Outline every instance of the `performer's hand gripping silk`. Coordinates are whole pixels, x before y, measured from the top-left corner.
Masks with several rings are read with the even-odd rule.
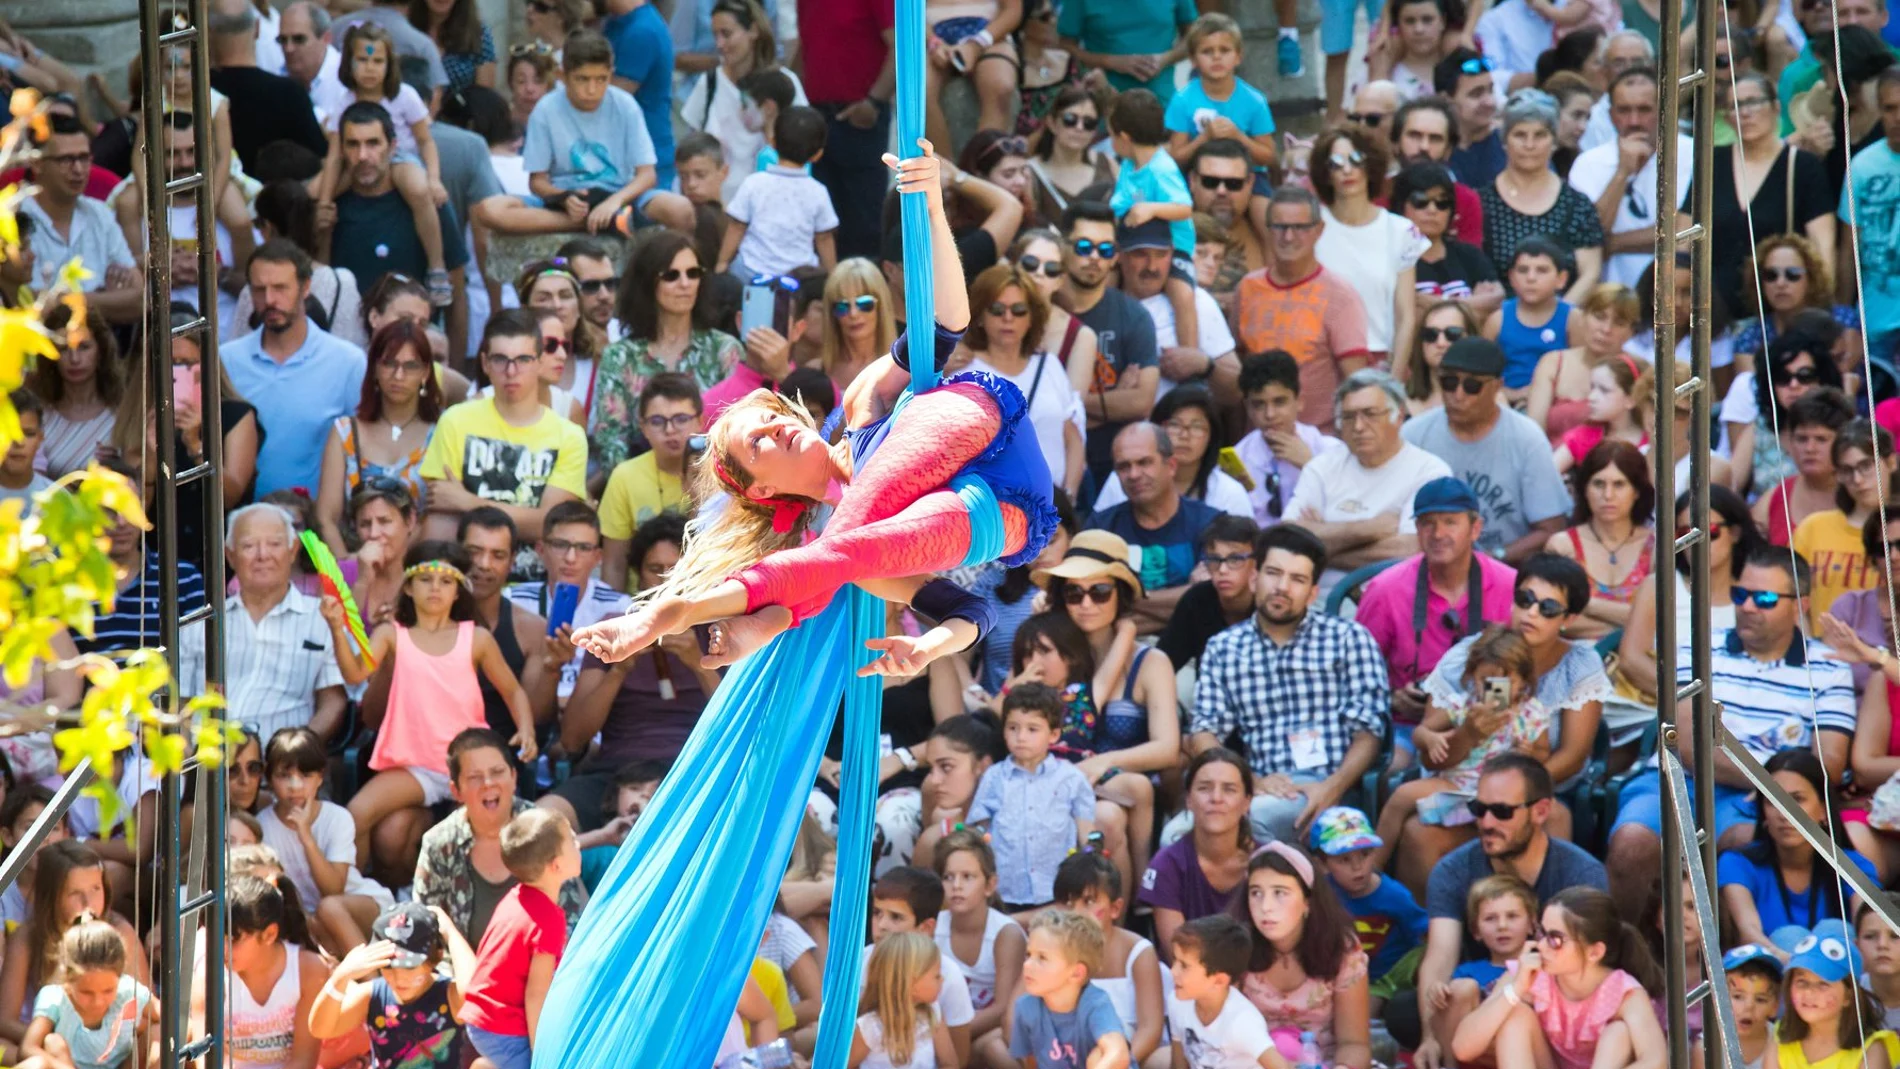
[[[912,294],[914,305],[934,298],[936,323],[929,345],[899,343],[846,390],[844,442],[828,446],[799,406],[762,390],[732,405],[711,428],[694,478],[700,507],[673,573],[628,616],[577,631],[576,642],[605,661],[619,661],[694,623],[720,622],[709,661],[734,662],[673,767],[600,883],[564,953],[532,1038],[534,1069],[580,1069],[624,1065],[650,1069],[705,1069],[712,1064],[760,940],[841,697],[846,738],[837,872],[840,885],[868,886],[880,687],[865,675],[917,671],[927,661],[972,643],[992,619],[987,604],[930,573],[996,558],[1012,564],[1034,559],[1057,524],[1051,481],[1015,386],[988,375],[959,375],[931,386],[970,320],[964,277],[943,209],[939,166],[924,141],[923,155],[898,163],[899,189],[927,202],[930,287]],[[843,1069],[856,1009],[865,895],[836,896],[815,1068]],[[941,624],[920,638],[879,638],[883,614],[875,598],[904,600]],[[836,503],[820,534],[806,537],[820,503]],[[918,366],[920,392],[911,391],[910,359],[935,362]]]
[[[952,483],[958,476],[979,476],[998,501],[1003,531],[1001,559],[1011,565],[1035,558],[1056,523],[1049,475],[1031,434],[1017,431],[1027,404],[1012,383],[984,374],[957,375],[892,410],[910,384],[909,360],[922,358],[907,336],[850,384],[844,403],[847,430],[843,442],[828,446],[800,405],[764,389],[731,406],[710,428],[696,477],[703,499],[724,492],[732,501],[691,522],[684,557],[635,613],[576,631],[575,642],[604,661],[619,661],[671,633],[717,620],[707,664],[730,663],[823,608],[839,588],[851,582],[886,600],[964,613],[918,639],[896,636],[871,643],[887,653],[862,673],[916,672],[928,660],[969,646],[981,630],[980,607],[929,582],[931,573],[964,565],[972,547],[972,515]],[[898,164],[901,191],[921,193],[929,200],[938,322],[931,355],[941,369],[970,320],[964,278],[943,209],[939,161],[927,153]],[[837,503],[821,534],[800,545],[813,509],[829,500]]]

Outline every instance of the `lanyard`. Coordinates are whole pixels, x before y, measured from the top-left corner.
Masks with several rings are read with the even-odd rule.
[[[1421,555],[1417,574],[1416,591],[1412,615],[1412,630],[1414,637],[1414,652],[1410,673],[1416,678],[1418,674],[1418,661],[1427,624],[1429,589],[1428,564]],[[1484,622],[1482,616],[1483,582],[1481,562],[1474,553],[1469,566],[1467,581],[1467,601],[1461,638],[1478,633]]]

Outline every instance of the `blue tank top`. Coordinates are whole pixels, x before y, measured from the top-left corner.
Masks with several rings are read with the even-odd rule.
[[[1505,386],[1512,389],[1522,389],[1531,383],[1537,364],[1544,353],[1567,348],[1567,325],[1573,306],[1562,300],[1558,301],[1556,311],[1547,323],[1538,327],[1525,326],[1518,317],[1518,298],[1511,298],[1505,301],[1501,309],[1501,324],[1497,343],[1505,353],[1506,363],[1503,379]]]

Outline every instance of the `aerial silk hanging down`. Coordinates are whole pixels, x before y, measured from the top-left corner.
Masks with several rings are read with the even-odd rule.
[[[883,602],[847,585],[819,611],[731,668],[663,783],[597,888],[567,947],[539,1020],[533,1055],[534,1069],[579,1069],[621,1064],[650,1069],[710,1069],[758,949],[841,698],[844,720],[836,886],[869,888],[883,681],[855,673],[876,655],[864,643],[884,634]],[[968,549],[961,563],[979,563],[1004,556],[1006,514],[1020,547],[1010,558],[1035,556],[1053,524],[1053,507],[1009,492],[1048,478],[1032,436],[1025,447],[1004,450],[1026,406],[1008,383],[985,382],[1003,416],[996,444],[949,481],[968,513]],[[868,893],[842,893],[834,896],[814,1069],[845,1069],[857,1012]],[[923,132],[924,0],[895,0],[896,116],[902,156],[915,156]],[[909,322],[935,322],[929,208],[920,196],[904,195],[901,203]],[[886,437],[905,404],[938,384],[927,344],[913,345],[912,385],[859,454],[860,463]],[[1038,468],[1030,479],[985,478],[985,459],[1005,451],[1002,462]]]

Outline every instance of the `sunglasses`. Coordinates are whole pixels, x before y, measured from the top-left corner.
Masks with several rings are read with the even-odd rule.
[[[1499,821],[1510,820],[1518,810],[1528,808],[1532,803],[1509,804],[1501,803],[1485,803],[1474,799],[1466,803],[1466,808],[1476,820],[1488,815]]]
[[[1000,138],[982,151],[977,157],[975,170],[982,172],[999,160],[1009,156],[1025,156],[1029,153],[1026,139],[1018,136]]]
[[[852,299],[835,301],[832,306],[832,310],[835,317],[842,318],[854,310],[868,314],[876,310],[878,303],[878,299],[875,295],[865,294]]]
[[[1540,941],[1553,952],[1562,950],[1569,940],[1566,934],[1560,931],[1546,930],[1539,934]]]
[[[1376,112],[1366,113],[1348,112],[1346,116],[1350,122],[1372,129],[1376,129],[1388,118],[1385,114]]]
[[[1094,583],[1086,588],[1070,584],[1064,588],[1063,598],[1066,605],[1080,605],[1085,598],[1099,605],[1106,605],[1116,594],[1114,582]]]
[[[234,762],[229,767],[233,773],[241,773],[248,777],[255,778],[260,777],[264,774],[265,768],[264,762],[257,760],[243,762]]]
[[[1439,383],[1442,391],[1448,394],[1461,390],[1468,396],[1477,396],[1495,379],[1470,375],[1462,376],[1452,373],[1439,376]],[[1447,332],[1458,328],[1446,328]]]
[[[1527,588],[1516,590],[1513,603],[1519,608],[1529,610],[1533,609],[1546,619],[1558,619],[1568,614],[1566,605],[1554,598],[1538,598],[1536,594]]]
[[[1048,278],[1055,278],[1061,276],[1062,268],[1059,260],[1050,260],[1046,261],[1032,255],[1025,254],[1019,258],[1018,264],[1026,273],[1033,274],[1039,273]]]
[[[1072,247],[1074,254],[1079,257],[1087,257],[1093,255],[1103,259],[1114,259],[1117,249],[1116,244],[1112,241],[1095,242],[1088,239],[1078,239],[1073,242]]]
[[[1328,162],[1330,169],[1335,172],[1341,172],[1355,168],[1362,168],[1364,163],[1364,156],[1359,151],[1355,150],[1347,154],[1334,154],[1329,157]]]
[[[1267,513],[1271,518],[1278,519],[1282,517],[1284,509],[1284,503],[1282,495],[1282,482],[1278,470],[1268,472],[1265,483],[1269,496],[1266,506]]]
[[[511,46],[509,52],[510,58],[520,58],[538,55],[552,55],[554,48],[546,42],[536,40]],[[553,11],[552,7],[548,7],[540,13],[547,13]]]
[[[1820,377],[1818,369],[1812,366],[1805,366],[1791,371],[1785,368],[1779,368],[1771,369],[1771,382],[1776,385],[1784,385],[1791,382],[1804,385],[1811,385],[1818,381]]]
[[[1764,268],[1759,272],[1763,281],[1771,283],[1777,283],[1782,281],[1795,282],[1801,281],[1807,277],[1807,270],[1802,267],[1790,267],[1786,268]]]
[[[1201,174],[1196,176],[1202,188],[1211,191],[1224,189],[1230,192],[1238,192],[1245,188],[1250,179],[1243,177],[1223,177]]]
[[[569,344],[566,339],[558,337],[547,337],[542,340],[542,347],[545,354],[552,355],[569,350]]]
[[[686,269],[669,268],[660,272],[658,278],[664,282],[677,282],[683,277],[690,280],[699,280],[705,275],[705,270],[697,265]]]
[[[1099,117],[1085,116],[1075,112],[1065,112],[1058,117],[1061,124],[1066,128],[1092,131],[1096,129],[1100,122]]]
[[[1496,63],[1488,57],[1474,57],[1463,62],[1459,68],[1461,75],[1475,75],[1492,72],[1497,69]]]
[[[1448,343],[1454,343],[1466,336],[1466,330],[1462,327],[1450,327],[1440,328],[1427,326],[1420,328],[1420,339],[1429,345],[1438,342],[1441,337]]]
[[[1737,585],[1731,587],[1729,592],[1731,601],[1738,608],[1751,601],[1760,610],[1771,610],[1777,607],[1783,600],[1792,596],[1773,591],[1754,590]]]
[[[1454,206],[1454,199],[1449,196],[1434,197],[1427,191],[1418,191],[1411,194],[1408,198],[1408,203],[1410,207],[1421,210],[1429,208],[1444,211],[1450,211]]]
[[[580,287],[582,293],[589,296],[594,296],[603,291],[611,291],[617,288],[620,280],[618,276],[610,276],[605,278],[582,281]]]
[[[751,286],[768,286],[789,294],[797,294],[801,287],[799,280],[788,275],[780,275],[758,274],[751,279]]]
[[[988,310],[991,316],[998,317],[1025,318],[1030,314],[1030,306],[1026,303],[1019,303],[1007,304],[999,301],[991,304]]]

